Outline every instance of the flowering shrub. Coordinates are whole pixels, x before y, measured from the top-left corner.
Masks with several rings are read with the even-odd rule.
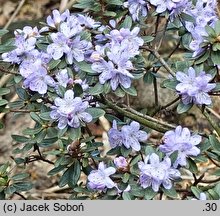
[[[200,1],[176,0],[107,0],[103,1],[81,0],[73,5],[75,13],[68,11],[61,13],[57,10],[52,11],[52,15],[48,16],[45,22],[37,27],[26,26],[22,29],[15,29],[13,38],[8,39],[6,30],[0,30],[1,43],[0,47],[1,59],[0,72],[13,75],[9,83],[0,89],[0,112],[27,112],[35,122],[35,126],[24,130],[22,135],[11,135],[20,146],[13,151],[16,166],[24,169],[26,164],[38,160],[49,163],[55,166],[49,171],[48,176],[60,175],[58,186],[63,187],[68,184],[71,199],[212,199],[220,199],[220,179],[214,176],[220,176],[220,126],[211,115],[216,112],[212,110],[213,103],[219,95],[220,87],[219,79],[220,51],[220,22],[217,11],[217,2],[213,0]],[[0,198],[7,198],[12,194],[30,190],[33,186],[26,172],[11,176],[12,165],[8,163],[0,166]],[[195,108],[208,120],[212,133],[202,131],[199,127],[189,128],[183,125],[168,123],[169,119],[162,121],[159,115],[164,111],[175,111],[178,116]],[[144,91],[154,91],[155,103],[153,110],[134,107],[129,101],[130,96],[140,100],[137,84],[141,80],[145,81],[146,86]],[[107,132],[108,142],[98,139],[88,127],[104,118],[112,125]],[[160,93],[158,86],[159,81],[162,88],[170,89],[177,98],[167,104],[160,104],[157,97]],[[7,101],[7,96],[13,88],[19,97],[17,101],[11,103]],[[210,173],[209,169],[200,169],[206,163],[213,163],[215,172]],[[174,44],[164,52],[162,48],[170,43]],[[155,140],[154,132],[158,132]],[[185,180],[187,174],[190,180]],[[86,8],[87,14],[82,13]]]

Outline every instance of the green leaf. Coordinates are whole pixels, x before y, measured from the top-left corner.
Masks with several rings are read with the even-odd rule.
[[[31,112],[30,115],[33,120],[42,125],[43,123],[43,121],[41,119],[35,112]]]
[[[106,11],[102,14],[105,16],[114,17],[117,15],[115,12],[111,11]]]
[[[190,67],[190,65],[188,61],[177,61],[175,64],[176,70],[179,71],[184,71]]]
[[[49,121],[51,120],[50,113],[51,112],[47,112],[39,114],[39,116],[42,120]]]
[[[220,64],[220,60],[219,55],[220,57],[220,51],[214,51],[216,52],[211,52],[211,59],[214,64],[219,65]]]
[[[1,45],[0,46],[0,53],[4,53],[9,52],[17,48],[16,47],[14,44],[14,39],[9,39],[8,41]]]
[[[128,94],[133,96],[137,96],[137,92],[135,88],[132,86],[129,88],[125,88],[122,86],[121,88]]]
[[[220,21],[218,19],[215,23],[215,27],[214,28],[217,35],[220,35]]]
[[[21,173],[17,174],[11,177],[11,179],[15,181],[22,180],[30,176],[28,173]]]
[[[216,137],[214,136],[216,135],[209,135],[209,139],[210,143],[214,150],[217,150],[215,151],[220,152],[220,143]]]
[[[18,93],[19,98],[21,98],[23,100],[28,100],[29,99],[29,95],[27,93],[25,89],[17,87],[16,90],[17,95]]]
[[[122,181],[123,183],[127,183],[129,181],[130,175],[129,173],[125,173],[123,176]]]
[[[203,191],[198,188],[194,186],[191,186],[191,190],[193,194],[194,194],[197,199],[201,198],[200,197],[200,193]]]
[[[206,24],[205,29],[209,36],[213,37],[217,37],[217,35],[215,31],[211,26],[207,25]]]
[[[172,90],[176,90],[176,86],[179,82],[175,80],[167,79],[168,80],[164,80],[161,84],[162,89],[163,88],[167,88]]]
[[[70,169],[69,174],[69,181],[68,185],[73,188],[77,183],[80,177],[81,171],[81,165],[79,161],[77,160],[75,160],[73,164],[69,169]]]
[[[190,158],[188,158],[187,161],[188,161],[189,169],[192,173],[197,173],[198,171],[198,169],[196,163]]]
[[[142,36],[142,40],[143,39],[145,43],[148,43],[154,40],[156,38],[152,36]]]
[[[97,83],[94,87],[90,87],[89,92],[91,95],[98,95],[102,93],[103,93],[104,89],[104,85],[103,85],[98,82]]]
[[[68,130],[69,138],[73,141],[74,141],[78,140],[81,136],[81,128],[80,127],[78,128],[71,128]]]
[[[121,6],[122,4],[123,6],[123,2],[120,0],[110,0],[108,3],[108,4]]]
[[[131,17],[127,15],[123,22],[122,23],[120,27],[121,28],[126,28],[130,29],[132,26],[132,18]]]
[[[96,74],[97,74],[97,72],[93,70],[92,71],[91,65],[83,61],[84,62],[74,62],[80,69],[81,70],[88,73],[93,75]]]
[[[195,18],[187,14],[188,13],[181,12],[180,17],[181,15],[181,17],[184,21],[193,22],[194,23],[195,22]]]
[[[188,104],[184,104],[181,100],[177,107],[177,113],[180,114],[186,112],[192,108],[193,104],[192,103]]]
[[[153,189],[149,187],[150,188],[145,189],[145,193],[144,197],[146,200],[150,200],[154,198],[157,194],[157,192],[153,191]]]
[[[131,159],[130,166],[132,166],[138,163],[141,159],[141,155],[139,155],[135,156],[132,160]]]
[[[48,67],[48,69],[51,70],[57,67],[61,61],[59,58],[59,60],[55,60],[53,59],[49,62]]]
[[[119,87],[113,92],[119,97],[124,97],[125,96],[125,92]]]
[[[131,197],[129,192],[123,192],[122,195],[123,200],[131,200]]]
[[[11,135],[11,136],[16,142],[23,143],[30,141],[31,140],[27,137],[18,135]]]
[[[130,148],[127,149],[126,147],[122,146],[121,147],[121,154],[125,157],[129,157],[127,156],[131,153],[132,149]]]
[[[209,188],[208,193],[211,197],[211,200],[219,200],[220,197],[216,191],[212,189],[210,189]]]
[[[8,102],[8,101],[4,99],[0,99],[0,106],[3,106],[7,104]]]
[[[15,191],[16,193],[16,187],[15,189],[14,185],[11,185],[4,190],[6,194],[9,194],[10,195],[14,193]]]
[[[86,111],[88,113],[92,116],[93,119],[98,119],[100,117],[105,115],[105,111],[100,108],[96,108],[90,107],[92,108],[87,108]]]
[[[0,88],[0,96],[9,94],[10,93],[10,89],[6,88]]]
[[[174,187],[170,188],[172,189],[168,189],[162,188],[162,190],[166,196],[173,198],[177,198],[178,195]]]
[[[16,189],[16,191],[27,191],[31,190],[33,186],[32,183],[28,182],[16,182],[18,183],[14,183],[13,185]]]
[[[144,82],[148,84],[152,84],[154,79],[154,77],[153,73],[151,73],[150,71],[146,73],[143,78]]]
[[[0,29],[0,37],[1,37],[9,32],[8,30],[4,29]]]
[[[54,168],[48,172],[48,175],[52,176],[64,170],[66,166],[62,165],[60,165]]]

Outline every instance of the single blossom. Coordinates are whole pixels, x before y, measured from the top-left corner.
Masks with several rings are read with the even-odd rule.
[[[50,14],[47,18],[47,20],[46,18],[47,23],[50,27],[57,28],[59,24],[67,19],[70,15],[70,14],[69,10],[67,10],[61,14],[60,13],[58,10],[53,10],[52,13],[52,17]]]
[[[120,157],[116,157],[114,160],[114,163],[117,168],[122,168],[122,169],[127,167],[128,165],[126,158],[122,157],[124,156],[118,156]]]
[[[25,88],[29,88],[30,90],[38,92],[39,94],[43,94],[47,93],[48,86],[53,87],[55,87],[55,82],[52,77],[50,77],[47,73],[46,69],[44,68],[40,68],[39,70],[32,73],[24,80],[24,84],[23,82]]]
[[[74,97],[74,92],[71,90],[67,90],[64,95],[64,98],[57,97],[54,102],[55,102],[55,105],[51,107],[53,109],[50,113],[50,117],[58,121],[58,128],[61,129],[65,128],[67,125],[74,128],[79,128],[82,124],[91,122],[92,120],[92,116],[85,110],[87,109],[89,105],[88,101],[84,101],[79,97]]]
[[[152,187],[152,189],[156,192],[158,192],[159,188],[162,184],[163,188],[170,189],[172,188],[172,180],[174,180],[179,179],[181,175],[179,171],[178,170],[171,167],[171,162],[170,158],[166,157],[165,157],[163,161],[160,162],[159,156],[157,154],[153,153],[152,154],[147,156],[144,161],[145,162],[142,161],[138,162],[138,166],[140,170],[140,178],[139,178],[141,186],[144,188]]]
[[[212,103],[211,98],[208,93],[213,89],[215,88],[216,84],[212,83],[208,83],[212,80],[212,76],[209,74],[207,74],[203,71],[198,74],[197,75],[195,71],[191,66],[188,70],[188,74],[187,74],[183,72],[177,72],[176,75],[176,79],[181,83],[177,84],[176,89],[181,96],[182,96],[182,100],[184,104],[194,103],[196,104],[203,105],[201,104],[209,105]]]
[[[67,70],[68,69],[64,69],[60,71],[56,74],[56,78],[58,82],[57,84],[63,86],[65,89],[69,83],[73,82],[74,81],[70,78],[69,77]]]
[[[133,21],[139,21],[139,19],[142,15],[142,17],[146,17],[147,15],[148,9],[146,1],[142,0],[129,0],[123,3],[124,7],[128,8],[130,13],[132,16]]]
[[[106,165],[103,163],[105,162],[100,162],[98,168],[98,170],[93,170],[88,176],[88,184],[89,188],[93,189],[94,190],[100,190],[102,191],[107,188],[112,188],[116,186],[116,185],[109,176],[115,173],[116,171],[117,170],[113,167],[110,167],[106,168]]]
[[[196,156],[200,154],[200,149],[195,146],[200,143],[202,139],[200,135],[191,135],[191,134],[188,128],[183,128],[180,126],[176,126],[178,127],[174,130],[167,131],[164,135],[163,140],[163,145],[160,145],[160,150],[168,155],[168,156],[177,151],[177,158],[173,165],[175,167],[179,166],[178,165],[182,166],[186,166],[187,162],[186,159],[191,156]]]
[[[126,125],[122,126],[121,130],[118,130],[117,128],[116,121],[113,121],[113,127],[109,130],[108,135],[110,144],[112,148],[114,148],[118,146],[124,145],[127,149],[131,147],[132,149],[136,151],[140,151],[141,145],[140,147],[140,142],[146,141],[148,137],[147,133],[144,131],[140,130],[140,124],[137,122],[133,121],[129,124],[131,125]]]

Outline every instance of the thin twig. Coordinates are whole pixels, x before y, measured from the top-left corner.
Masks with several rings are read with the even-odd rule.
[[[219,164],[212,159],[207,153],[205,153],[206,157],[215,165],[218,167],[220,167],[220,164]]]
[[[21,0],[21,1],[16,9],[6,24],[3,29],[7,29],[11,23],[12,23],[16,16],[17,15],[24,4],[25,2],[25,0]]]
[[[27,200],[27,198],[18,192],[15,192],[13,193],[21,197],[22,199]]]
[[[17,75],[19,75],[19,73],[12,71],[10,71],[4,68],[0,67],[0,71],[6,74]]]
[[[162,32],[162,36],[157,47],[156,48],[157,52],[159,50],[161,46],[164,39],[167,27],[168,23],[168,19],[167,18],[165,25],[165,26]]]
[[[220,119],[220,115],[212,109],[208,107],[205,108],[210,112],[216,117],[219,119]]]
[[[143,46],[143,49],[145,49],[152,53],[160,62],[167,71],[168,71],[174,78],[175,74],[168,64],[166,62],[161,56],[158,52],[159,51],[150,48],[146,46]]]
[[[153,84],[154,88],[155,102],[155,106],[158,107],[159,103],[158,94],[157,81],[156,77],[154,75]]]
[[[206,106],[203,111],[202,111],[201,107],[200,109],[203,114],[209,122],[218,135],[219,137],[220,135],[220,127],[216,124],[215,120],[214,122],[213,119],[212,119],[207,111],[207,110]]]

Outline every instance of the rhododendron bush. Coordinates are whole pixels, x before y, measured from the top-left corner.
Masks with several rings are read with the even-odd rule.
[[[105,0],[101,1],[87,0],[80,0],[69,10],[62,12],[55,10],[37,27],[26,26],[15,30],[13,38],[7,38],[7,30],[0,30],[1,42],[0,49],[1,57],[0,74],[11,74],[12,78],[6,85],[0,88],[0,112],[26,112],[35,122],[34,127],[25,129],[22,135],[11,134],[17,145],[13,152],[13,162],[6,163],[0,167],[0,190],[1,198],[8,198],[13,194],[31,190],[34,186],[26,172],[25,165],[38,160],[44,163],[49,163],[54,166],[48,173],[49,177],[59,176],[59,188],[68,185],[70,199],[181,199],[185,200],[198,199],[220,199],[220,128],[218,115],[213,109],[213,102],[219,98],[220,87],[219,76],[220,54],[220,23],[216,0]],[[159,118],[162,112],[174,112],[178,117],[188,113],[191,109],[195,109],[209,122],[210,132],[202,130],[199,126],[191,127]],[[153,107],[138,107],[130,103],[130,99],[142,100],[139,95],[140,91],[153,92],[155,102]],[[98,139],[91,129],[91,125],[97,124],[104,119],[111,125],[107,132],[108,141]],[[160,88],[169,89],[168,103],[161,103],[158,99],[158,95],[165,94]],[[13,88],[19,97],[17,101],[8,103],[7,96]],[[17,166],[24,171],[11,175],[13,166]],[[144,81],[145,87],[141,91],[138,87],[140,81]],[[211,171],[206,168],[207,164],[211,164]]]

